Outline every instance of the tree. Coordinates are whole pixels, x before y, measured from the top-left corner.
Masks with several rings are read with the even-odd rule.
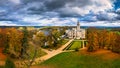
[[[29,67],[34,63],[38,50],[39,47],[43,45],[44,45],[45,40],[45,36],[43,32],[38,32],[33,40],[35,42],[31,42],[33,43],[29,46],[34,46],[33,50],[34,48],[34,52],[32,57],[31,54],[28,52],[25,53],[25,54],[27,57],[27,62],[23,62],[26,64],[27,68],[31,68]]]
[[[21,31],[16,30],[18,29],[12,28],[10,29],[9,30],[7,34],[9,43],[8,44],[9,48],[8,49],[8,54],[12,57],[19,58],[20,57],[21,47],[22,49],[21,44],[22,36],[23,36]]]
[[[112,45],[116,44],[115,43],[116,35],[115,37],[116,34],[114,32],[110,31],[107,33],[106,39],[107,38],[106,42],[106,46],[108,50],[112,49]]]
[[[120,35],[118,34],[113,33],[113,35],[111,37],[111,43],[112,41],[111,45],[112,49],[111,49],[113,52],[120,53],[120,43],[119,45],[120,41]]]
[[[52,29],[51,33],[53,38],[53,46],[56,47],[60,40],[60,32],[56,29]]]
[[[27,55],[27,62],[24,62],[27,67],[27,68],[31,68],[29,67],[34,63],[37,53],[39,47],[35,45],[34,46],[34,53],[32,57],[29,53],[24,54]]]
[[[51,34],[47,36],[46,35],[48,46],[51,47],[52,47],[54,39],[53,41],[53,38]]]
[[[34,41],[37,45],[42,46],[43,46],[46,40],[46,37],[44,33],[42,32],[38,32],[35,37]]]
[[[0,47],[4,48],[3,51],[5,54],[8,53],[8,49],[9,47],[8,43],[9,43],[7,34],[8,30],[7,28],[1,28],[0,31]]]
[[[98,45],[100,49],[104,49],[104,48],[107,44],[107,42],[105,42],[109,39],[107,39],[108,35],[108,31],[105,29],[100,29],[102,30],[97,30],[98,36],[97,37]]]
[[[96,28],[88,28],[88,33],[87,37],[88,41],[88,51],[92,51],[96,50],[98,43],[98,39],[97,41],[98,37],[97,30]]]
[[[26,57],[24,56],[27,51],[27,47],[29,46],[28,43],[28,31],[26,27],[24,27],[23,32],[23,39],[21,40],[22,42],[21,54],[21,58],[22,58]]]

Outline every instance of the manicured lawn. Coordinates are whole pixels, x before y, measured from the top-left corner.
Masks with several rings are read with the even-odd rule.
[[[69,46],[68,50],[75,50],[77,48],[81,48],[82,44],[81,46],[82,42],[83,41],[74,41],[70,44],[70,48]]]
[[[110,56],[112,58],[108,59],[102,59],[105,58],[109,58],[107,56],[111,54],[112,56],[111,52],[110,54],[106,53],[98,54],[97,55],[95,54],[89,55],[91,54],[83,54],[79,52],[65,52],[60,54],[59,54],[42,63],[38,66],[41,68],[120,68],[120,58],[113,58]]]

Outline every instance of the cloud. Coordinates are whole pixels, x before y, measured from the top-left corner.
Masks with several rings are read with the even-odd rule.
[[[21,3],[20,0],[8,0],[11,2],[15,4],[20,4]]]
[[[115,11],[117,12],[115,13],[120,14],[120,8]]]
[[[112,9],[112,4],[111,0],[44,0],[46,1],[37,0],[33,1],[35,2],[31,1],[31,2],[27,0],[28,1],[23,1],[26,3],[28,4],[26,5],[31,4],[27,7],[29,7],[28,10],[29,13],[34,14],[40,14],[46,12],[55,12],[59,14],[59,15],[63,17],[66,16],[64,17],[69,17],[74,16],[72,17],[76,16],[79,16],[87,14],[91,11],[95,13],[96,13],[100,11],[104,11],[108,9]]]
[[[17,24],[12,23],[14,22],[8,21],[0,21],[0,26],[17,26]]]
[[[97,15],[97,19],[100,21],[115,21],[117,16],[117,14],[109,12],[99,12]]]
[[[81,24],[85,26],[98,26],[111,27],[120,27],[120,21],[116,21],[109,23],[111,22],[102,21],[98,21],[96,22],[89,22],[91,23],[87,22],[82,22]]]
[[[44,18],[41,16],[36,16],[38,17],[34,16],[36,18],[33,18],[29,16],[30,17],[24,17],[22,21],[22,22],[26,22],[30,23],[30,21],[33,25],[34,24],[41,26],[61,26],[72,25],[76,25],[77,19],[75,18],[59,18],[55,17],[51,18],[48,17]]]
[[[120,16],[120,10],[117,6],[117,9],[114,8],[116,7],[115,2],[116,4],[118,0],[0,0],[0,21],[5,22],[9,25],[10,24],[25,25],[43,25],[41,26],[47,25],[45,26],[50,25],[48,26],[57,25],[55,26],[60,25],[76,25],[77,20],[80,20],[83,24],[81,25],[91,25],[95,24],[98,25],[102,25],[102,23],[105,27],[105,24],[109,26],[110,25],[114,23],[113,27],[114,26],[117,26],[114,24],[119,24]],[[10,23],[8,23],[9,22],[7,21],[12,22]]]

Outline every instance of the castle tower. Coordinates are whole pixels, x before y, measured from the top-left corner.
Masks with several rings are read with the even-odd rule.
[[[77,25],[77,30],[80,30],[80,24],[78,20]]]

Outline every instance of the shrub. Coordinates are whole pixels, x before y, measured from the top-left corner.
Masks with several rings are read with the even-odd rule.
[[[120,51],[119,47],[113,47],[112,51],[116,53],[120,53]]]
[[[75,47],[75,51],[79,51],[79,50],[78,46],[76,49]]]
[[[5,68],[15,68],[15,64],[9,59],[7,59],[5,63]]]
[[[89,52],[93,52],[94,51],[94,47],[93,46],[89,46],[87,51]]]

